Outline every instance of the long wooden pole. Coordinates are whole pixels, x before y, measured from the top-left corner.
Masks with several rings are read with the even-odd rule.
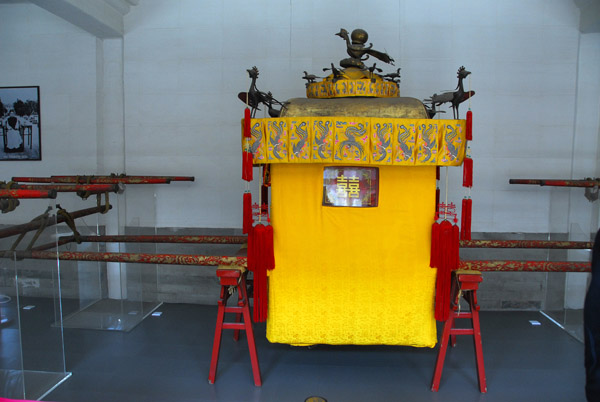
[[[532,261],[490,260],[486,261],[470,260],[461,260],[459,264],[459,269],[464,270],[470,270],[490,272],[522,271],[529,272],[591,272],[591,263],[587,262],[555,261]]]
[[[202,244],[243,244],[247,242],[247,236],[220,236],[198,235],[100,235],[98,236],[81,236],[80,239],[83,242],[105,242],[128,243],[179,243]]]
[[[528,248],[551,249],[591,249],[593,246],[593,242],[573,241],[554,241],[532,240],[464,240],[460,242],[460,248]]]
[[[569,187],[595,187],[600,186],[600,180],[568,180],[546,179],[509,179],[509,184],[518,184],[535,185],[546,186]]]
[[[0,198],[13,199],[22,199],[43,198],[47,198],[54,199],[58,196],[56,190],[50,189],[45,190],[31,189],[0,189]]]
[[[173,181],[193,181],[196,179],[192,176],[53,176],[49,177],[13,177],[11,181],[18,182],[39,183],[92,184],[116,184],[120,183],[125,184],[168,184]]]
[[[32,250],[28,251],[20,250],[12,252],[6,252],[4,257],[10,257],[13,255],[18,258],[45,259],[53,260],[57,259],[62,260],[90,261],[132,263],[151,264],[186,265],[208,266],[231,265],[246,267],[247,262],[247,257],[241,256],[217,256],[195,255],[173,254],[122,253],[95,252],[43,251]]]
[[[6,228],[0,230],[0,238],[4,238],[23,233],[39,229],[41,222],[37,221],[32,221],[27,223],[13,226]],[[68,213],[73,220],[79,218],[97,213],[102,213],[106,211],[106,206],[98,206]],[[67,218],[61,214],[56,215],[56,224],[65,222]],[[55,220],[51,219],[46,224],[46,226],[51,226],[55,224]],[[113,208],[109,204],[108,209]]]

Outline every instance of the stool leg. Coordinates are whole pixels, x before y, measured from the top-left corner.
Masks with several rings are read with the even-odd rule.
[[[261,376],[256,348],[254,335],[253,331],[251,314],[250,313],[248,300],[247,296],[245,278],[243,278],[242,283],[238,289],[243,295],[244,305],[242,310],[246,333],[254,380],[256,386],[261,386],[262,384]]]
[[[238,286],[238,307],[243,307],[243,306],[245,302],[240,290],[240,286]],[[233,336],[234,341],[238,342],[239,338],[240,330],[235,328]],[[240,313],[236,313],[235,316],[235,323],[240,323],[242,314]]]
[[[431,390],[436,393],[439,389],[443,367],[449,341],[451,329],[454,324],[454,317],[452,311],[449,317],[446,321],[444,325],[443,332],[441,337],[440,344],[435,367],[434,374],[432,381]]]
[[[214,384],[216,376],[221,339],[225,312],[226,299],[224,300],[219,300],[217,318],[213,348],[209,376],[208,380],[209,384]],[[221,293],[223,299],[224,287],[222,285]]]
[[[475,291],[471,291],[469,295],[469,304],[471,308],[472,315],[473,335],[474,345],[476,353],[476,360],[480,393],[487,393],[487,388],[484,365],[482,345],[480,326],[478,306],[476,305]]]

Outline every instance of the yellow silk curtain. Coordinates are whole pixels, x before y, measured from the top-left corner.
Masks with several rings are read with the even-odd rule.
[[[429,267],[430,238],[435,206],[435,166],[405,167],[379,166],[379,206],[372,208],[322,207],[323,164],[308,164],[275,164],[271,166],[272,200],[271,210],[276,266],[270,273],[269,304],[267,338],[272,342],[295,344],[381,344],[432,347],[436,344],[436,329],[434,317],[435,270]]]

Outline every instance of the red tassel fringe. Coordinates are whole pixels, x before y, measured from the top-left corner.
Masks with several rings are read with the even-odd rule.
[[[242,179],[249,182],[253,180],[253,156],[251,152],[247,151],[243,151],[242,154]]]
[[[436,220],[432,226],[431,244],[430,259],[430,268],[434,268],[439,266],[439,260],[440,238],[440,223],[437,222],[437,212],[436,215]]]
[[[472,201],[469,197],[469,199],[464,198],[462,201],[461,225],[460,236],[460,240],[471,240],[471,223],[472,205]]]
[[[435,311],[435,319],[439,321],[445,321],[449,318],[450,305],[451,271],[458,269],[459,259],[459,228],[445,219],[439,226],[439,243],[437,271],[436,288]]]
[[[243,134],[245,138],[250,138],[251,136],[251,117],[250,110],[249,108],[245,108],[244,115],[244,130]]]
[[[473,161],[470,157],[465,157],[463,163],[463,187],[471,188],[473,185]]]
[[[466,130],[465,137],[467,141],[473,140],[472,139],[472,113],[470,109],[466,114]]]
[[[267,271],[275,268],[273,248],[273,230],[271,226],[267,226],[259,224],[253,228],[253,238],[251,242],[249,240],[249,255],[248,265],[253,267],[254,292],[253,319],[256,322],[263,322],[267,319],[268,307],[268,286]],[[252,263],[251,261],[250,254],[252,255]],[[253,252],[250,252],[250,248],[252,248]]]
[[[250,233],[253,224],[252,209],[252,198],[250,192],[245,192],[243,195],[243,233],[246,234]]]

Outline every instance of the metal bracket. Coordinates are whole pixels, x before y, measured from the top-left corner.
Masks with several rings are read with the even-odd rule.
[[[586,186],[584,195],[588,201],[593,202],[599,199],[600,188],[598,184],[597,184],[593,187],[587,187]],[[598,183],[599,178],[594,179],[588,178],[585,179],[588,180],[594,180]]]

